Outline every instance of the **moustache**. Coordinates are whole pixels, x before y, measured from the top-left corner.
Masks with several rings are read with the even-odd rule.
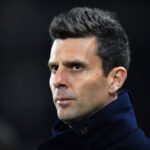
[[[53,100],[56,101],[58,97],[62,97],[68,99],[77,99],[76,93],[75,95],[73,92],[72,92],[62,89],[56,89],[53,95]]]

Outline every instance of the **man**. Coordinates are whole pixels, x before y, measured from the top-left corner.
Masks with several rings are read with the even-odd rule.
[[[126,79],[130,61],[130,55],[128,39],[126,34],[120,24],[111,13],[103,10],[84,7],[85,8],[74,8],[67,13],[63,13],[54,18],[50,27],[50,34],[53,40],[50,57],[48,64],[51,71],[50,82],[50,86],[53,96],[53,100],[57,110],[58,120],[52,127],[52,138],[39,146],[39,150],[70,150],[74,149],[91,150],[150,150],[150,141],[138,127],[136,123],[135,115],[130,100],[132,95],[126,91],[119,91]]]

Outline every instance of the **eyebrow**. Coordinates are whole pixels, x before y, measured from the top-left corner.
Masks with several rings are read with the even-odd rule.
[[[59,65],[57,63],[48,61],[48,64],[47,64],[50,69],[53,65],[54,66]]]
[[[64,61],[63,64],[64,66],[68,66],[69,67],[76,64],[80,64],[84,66],[85,67],[89,66],[88,65],[87,63],[80,60],[73,60],[69,61]],[[54,66],[59,64],[56,62],[52,62],[48,61],[48,67],[52,68],[50,67]]]

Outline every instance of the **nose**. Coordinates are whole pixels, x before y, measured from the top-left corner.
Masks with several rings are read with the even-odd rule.
[[[53,76],[51,80],[52,80],[52,83],[55,88],[68,88],[68,83],[67,79],[68,81],[67,76],[67,72],[66,74],[65,70],[61,69],[58,69],[56,73],[53,75],[51,76]]]

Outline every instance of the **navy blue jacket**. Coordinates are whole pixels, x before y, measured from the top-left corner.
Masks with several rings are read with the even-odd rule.
[[[83,120],[75,124],[70,128],[61,121],[59,120],[53,125],[52,130],[52,137],[44,143],[39,146],[39,150],[150,150],[150,139],[147,138],[142,130],[138,128],[133,108],[130,102],[131,95],[125,91],[121,91],[118,98],[114,101],[98,112],[91,117]]]

